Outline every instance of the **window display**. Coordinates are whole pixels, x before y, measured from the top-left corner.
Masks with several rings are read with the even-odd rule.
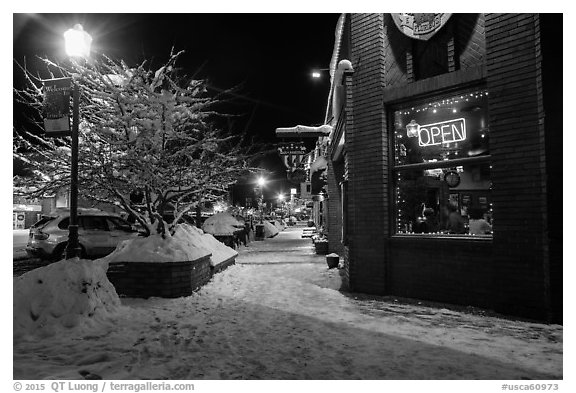
[[[487,113],[487,90],[475,89],[428,101],[400,106],[393,112],[394,128],[395,224],[395,233],[400,234],[467,236],[491,237],[492,219],[489,143],[490,134]]]

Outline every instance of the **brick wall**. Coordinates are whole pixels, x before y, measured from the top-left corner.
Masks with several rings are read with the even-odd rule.
[[[351,290],[350,289],[350,267],[349,252],[349,248],[346,244],[342,248],[341,260],[342,259],[344,263],[344,265],[342,277],[342,285],[341,289],[347,291]]]
[[[412,45],[411,40],[400,31],[395,24],[390,14],[383,14],[383,34],[384,70],[385,86],[390,87],[407,84],[413,80],[413,65],[411,61],[407,61],[407,55],[411,57],[411,51]]]
[[[487,79],[489,92],[489,105],[491,136],[490,145],[492,161],[494,236],[494,259],[499,272],[495,281],[496,290],[500,296],[500,307],[515,314],[546,318],[545,312],[548,308],[549,291],[546,214],[546,177],[544,118],[542,95],[538,23],[538,16],[534,14],[486,14]]]
[[[485,21],[484,14],[455,14],[453,17],[456,50],[459,56],[459,69],[465,69],[477,66],[484,63],[485,59],[486,49],[485,41],[484,37],[485,33]]]
[[[235,264],[236,257],[232,257],[220,263],[216,266],[211,268],[211,275],[221,272],[231,266]]]
[[[546,140],[550,151],[562,152],[550,148],[550,138],[545,132],[539,17],[535,15],[455,14],[451,22],[455,37],[449,44],[454,46],[456,72],[420,81],[414,81],[411,68],[409,39],[401,35],[388,15],[353,14],[350,19],[351,59],[355,68],[354,76],[347,82],[346,146],[349,174],[348,234],[349,242],[342,250],[345,263],[344,277],[351,290],[373,293],[391,293],[405,296],[481,306],[512,314],[550,320],[550,298],[554,297],[553,309],[559,310],[561,271],[557,241],[553,245],[554,260],[550,261],[549,238],[547,223],[550,198],[561,198],[561,190],[547,195],[551,183],[546,174],[546,164],[559,166],[559,161],[545,156]],[[391,238],[389,233],[388,134],[386,118],[387,94],[394,93],[397,101],[413,99],[405,92],[414,90],[421,97],[483,80],[488,84],[490,117],[494,219],[494,240],[486,242],[442,239],[409,239]],[[555,217],[556,225],[561,225],[561,217]]]
[[[373,293],[385,293],[385,240],[388,234],[388,214],[386,210],[388,173],[384,170],[388,157],[388,144],[383,135],[382,131],[385,124],[385,115],[382,103],[382,91],[385,72],[384,65],[384,33],[383,14],[352,14],[350,20],[351,46],[351,59],[355,69],[351,91],[353,106],[351,112],[347,111],[346,137],[349,178],[349,284],[352,290]]]
[[[496,263],[492,258],[492,244],[488,241],[479,240],[414,238],[392,238],[390,242],[390,257],[389,274],[391,278],[389,282],[390,293],[403,297],[425,299],[456,304],[477,306],[492,309],[497,302],[498,296],[493,285],[497,271]]]
[[[454,70],[471,68],[483,64],[485,60],[485,45],[484,36],[485,30],[483,14],[454,14],[445,26],[436,34],[436,38],[448,42],[450,36],[454,33],[454,45],[450,45],[453,54],[457,57],[453,66]],[[414,82],[415,60],[412,55],[413,41],[398,30],[390,14],[383,14],[384,25],[383,32],[385,83],[386,88],[401,86]]]

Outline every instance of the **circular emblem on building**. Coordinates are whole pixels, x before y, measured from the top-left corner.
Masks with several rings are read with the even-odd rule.
[[[455,171],[449,171],[444,175],[444,179],[450,188],[451,187],[456,187],[460,184],[461,178],[460,180],[460,175]]]
[[[433,36],[448,20],[452,14],[450,13],[391,13],[392,17],[395,23],[402,33],[411,38],[422,40],[427,40]]]

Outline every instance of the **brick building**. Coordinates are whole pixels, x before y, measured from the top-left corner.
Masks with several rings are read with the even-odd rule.
[[[319,140],[326,148],[328,186],[325,214],[331,251],[345,257],[345,280],[352,291],[424,299],[486,308],[509,314],[557,322],[562,320],[562,20],[561,14],[342,14],[336,29],[336,41],[331,66],[332,84],[325,121],[334,128],[330,136]]]

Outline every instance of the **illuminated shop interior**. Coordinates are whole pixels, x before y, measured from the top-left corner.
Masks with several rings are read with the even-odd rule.
[[[491,237],[492,214],[489,141],[490,133],[487,111],[487,90],[475,89],[460,92],[439,98],[399,106],[393,111],[394,133],[394,166],[395,234],[433,236],[468,236]],[[457,213],[463,225],[456,230],[450,225],[448,217],[452,211]],[[488,225],[484,224],[480,231],[476,220],[484,220]]]

